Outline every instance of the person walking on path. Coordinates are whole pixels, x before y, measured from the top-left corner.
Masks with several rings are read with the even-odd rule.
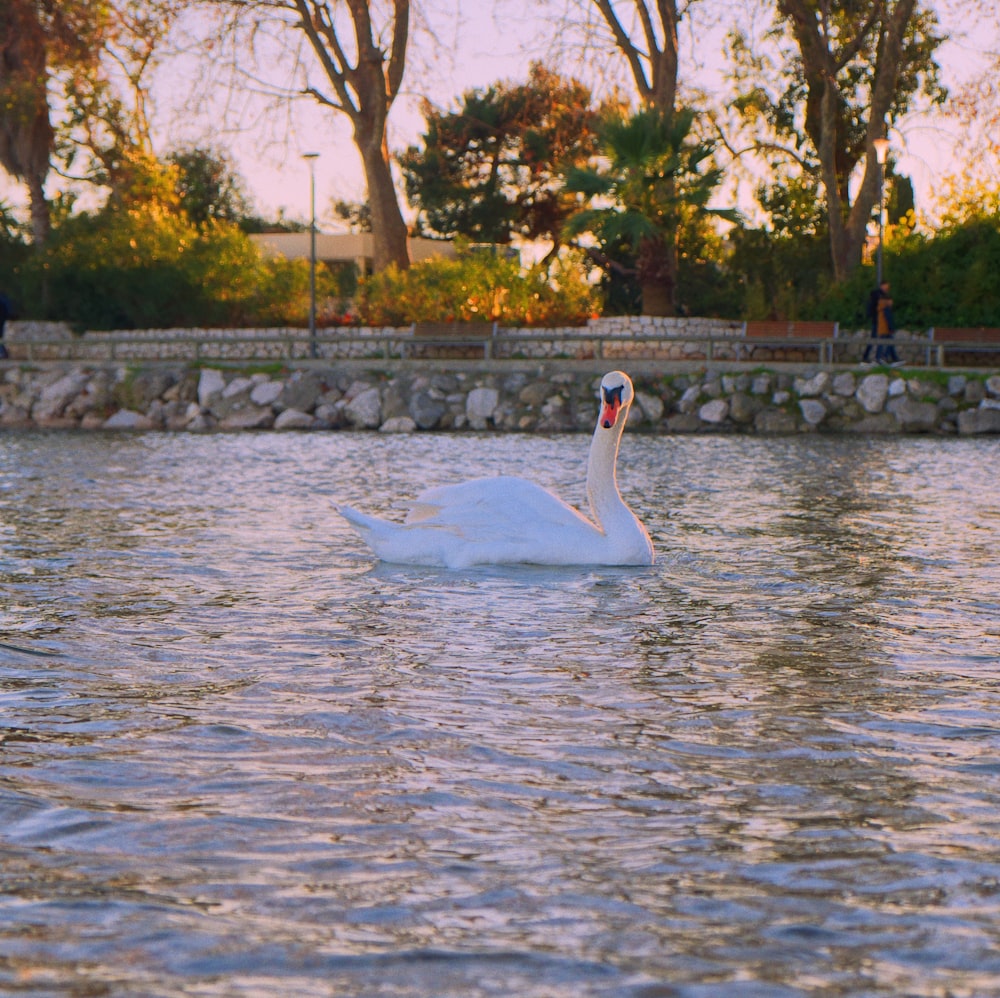
[[[889,294],[889,281],[884,281],[880,287],[881,293],[877,305],[877,319],[876,323],[877,341],[875,353],[875,359],[876,365],[880,362],[894,366],[900,362],[894,345],[895,323],[893,309],[893,300]]]
[[[866,344],[861,363],[869,363],[873,347],[875,351],[875,363],[899,363],[892,339],[895,329],[892,298],[889,293],[890,285],[889,280],[883,280],[870,294],[867,307],[867,314],[871,321],[870,338]]]

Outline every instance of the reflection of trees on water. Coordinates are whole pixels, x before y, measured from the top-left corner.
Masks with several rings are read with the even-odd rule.
[[[923,535],[937,526],[917,485],[920,466],[909,440],[732,440],[673,444],[672,540],[681,552],[667,567],[659,624],[646,615],[638,637],[643,666],[636,685],[661,699],[662,711],[635,734],[636,749],[649,755],[649,809],[657,799],[687,831],[686,844],[662,851],[663,863],[672,870],[672,903],[678,912],[696,908],[718,912],[716,928],[670,940],[693,956],[716,946],[738,950],[751,966],[775,939],[773,926],[806,922],[831,938],[838,919],[867,919],[874,927],[869,935],[840,938],[844,964],[864,965],[866,954],[884,944],[889,930],[878,928],[888,913],[923,912],[946,903],[946,891],[924,875],[938,861],[956,803],[941,805],[959,776],[940,771],[938,753],[958,751],[927,728],[927,687],[900,681],[899,636],[916,627],[930,558],[939,572],[949,554]],[[907,453],[898,489],[893,466],[900,450]],[[715,464],[736,452],[740,459],[727,468]]]

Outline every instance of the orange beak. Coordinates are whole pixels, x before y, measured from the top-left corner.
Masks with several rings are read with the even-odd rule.
[[[605,428],[610,428],[614,426],[621,407],[620,399],[615,395],[610,398],[606,398],[602,405],[600,417],[600,423]]]

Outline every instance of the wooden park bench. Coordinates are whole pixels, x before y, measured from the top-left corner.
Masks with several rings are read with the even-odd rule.
[[[415,322],[412,327],[414,346],[413,357],[490,359],[492,352],[492,342],[497,330],[497,322],[484,322],[453,321],[449,322]]]
[[[744,323],[743,332],[744,337],[748,342],[775,347],[787,347],[810,346],[818,349],[820,363],[826,363],[829,357],[832,361],[832,347],[829,341],[837,337],[840,325],[835,321],[767,320],[749,320]]]
[[[936,348],[937,366],[944,367],[946,353],[952,355],[991,353],[1000,351],[1000,328],[986,327],[931,327],[928,332],[928,360],[932,348]]]

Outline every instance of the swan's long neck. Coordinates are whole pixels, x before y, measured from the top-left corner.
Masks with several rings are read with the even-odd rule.
[[[616,465],[620,441],[628,413],[628,405],[618,410],[614,425],[609,427],[602,426],[602,416],[598,419],[589,454],[587,476],[587,492],[591,513],[595,521],[607,532],[624,515],[630,521],[635,518],[622,499],[618,489],[616,477]]]

